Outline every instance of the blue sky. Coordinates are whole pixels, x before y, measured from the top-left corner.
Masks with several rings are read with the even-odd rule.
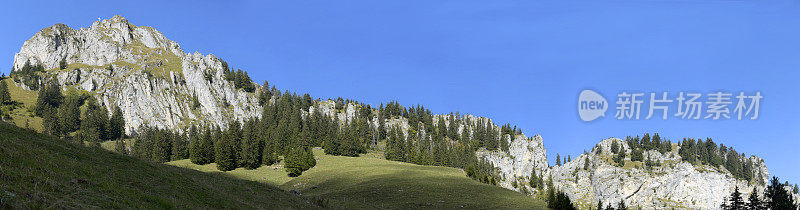
[[[395,99],[404,105],[422,104],[438,113],[456,111],[489,117],[500,123],[517,124],[527,135],[542,134],[552,164],[556,153],[575,156],[589,149],[601,139],[654,132],[675,141],[685,137],[710,138],[745,153],[764,157],[771,173],[793,183],[799,182],[800,138],[799,84],[800,52],[800,7],[796,1],[698,1],[680,0],[618,1],[431,1],[301,1],[252,2],[235,0],[229,3],[174,1],[112,3],[108,1],[88,2],[57,1],[49,2],[23,1],[5,2],[0,11],[0,72],[9,73],[14,53],[38,30],[62,22],[74,28],[89,27],[94,20],[120,14],[134,24],[155,27],[188,52],[212,53],[227,60],[232,66],[246,70],[257,83],[266,80],[282,89],[308,93],[321,98],[347,97],[375,105]],[[758,120],[685,120],[679,119],[613,120],[613,106],[605,117],[586,124],[579,119],[576,105],[578,93],[586,88],[598,91],[613,103],[620,92],[669,92],[760,91],[763,96]]]

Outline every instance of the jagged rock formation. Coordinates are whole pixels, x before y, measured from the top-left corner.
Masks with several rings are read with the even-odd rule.
[[[631,150],[621,139],[612,138],[602,141],[589,154],[584,154],[561,166],[554,166],[550,172],[557,188],[564,190],[575,200],[585,202],[589,205],[597,204],[597,200],[601,200],[605,203],[617,203],[622,199],[630,206],[639,206],[645,208],[717,208],[737,185],[744,194],[749,194],[753,187],[757,187],[763,193],[764,183],[768,183],[769,175],[761,158],[753,157],[758,174],[763,174],[752,183],[734,178],[728,173],[719,168],[702,165],[694,166],[687,162],[682,161],[676,149],[664,154],[654,150],[646,151],[644,156],[661,163],[661,165],[646,169],[641,161],[631,162],[630,158],[626,158],[626,165],[622,167],[615,166],[611,156],[611,147],[612,141],[617,141],[622,151],[630,154]],[[584,169],[584,161],[589,161],[589,169]]]
[[[57,78],[64,90],[74,88],[91,92],[103,104],[109,109],[117,105],[123,110],[127,134],[133,134],[141,127],[147,125],[161,128],[182,129],[192,123],[222,126],[231,120],[259,116],[261,109],[255,97],[237,88],[223,78],[222,61],[213,55],[205,55],[184,53],[177,43],[168,39],[161,33],[150,27],[133,25],[119,15],[112,18],[95,22],[90,28],[73,29],[63,24],[57,24],[42,30],[24,43],[20,51],[14,58],[14,69],[20,69],[28,62],[33,65],[40,64],[47,70],[47,77]],[[63,60],[70,65],[65,69],[59,69],[59,63]],[[191,103],[195,97],[200,102],[200,108]]]
[[[519,191],[527,187],[529,192],[534,192],[534,190],[527,186],[527,181],[514,187],[513,182],[524,179],[528,180],[535,169],[536,174],[544,174],[548,169],[546,153],[541,136],[537,135],[530,139],[523,135],[518,135],[512,140],[509,135],[502,139],[504,141],[510,141],[508,153],[502,150],[494,151],[490,151],[483,149],[477,150],[477,156],[492,163],[495,167],[499,169],[503,178],[499,181],[499,185],[506,188]]]
[[[612,141],[617,141],[621,151],[631,154],[631,149],[621,139],[611,138],[600,142],[588,154],[583,154],[560,166],[554,166],[542,169],[545,179],[551,176],[555,188],[564,191],[575,203],[585,207],[594,207],[599,200],[606,204],[615,204],[623,200],[627,206],[637,206],[646,209],[688,208],[695,209],[717,209],[737,186],[744,195],[749,195],[754,187],[762,194],[770,177],[765,164],[761,158],[751,156],[750,160],[755,164],[756,178],[752,182],[736,179],[722,167],[717,168],[705,165],[695,165],[682,161],[677,151],[679,147],[675,144],[673,151],[662,154],[656,150],[645,151],[644,156],[662,164],[648,169],[642,161],[630,162],[630,154],[626,159],[626,165],[621,167],[614,164],[611,149]],[[515,189],[509,183],[520,180],[527,184],[531,170],[527,167],[531,165],[525,158],[510,159],[506,157],[526,156],[531,150],[510,149],[508,153],[496,152],[484,155],[488,158],[506,175],[500,185],[510,189],[520,191],[525,187],[527,192],[537,192],[528,186],[520,185]]]

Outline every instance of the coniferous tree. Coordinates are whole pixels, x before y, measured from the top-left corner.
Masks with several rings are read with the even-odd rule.
[[[58,110],[59,123],[61,131],[61,133],[66,134],[76,131],[80,128],[81,121],[80,110],[79,108],[82,104],[82,100],[81,96],[74,92],[70,92],[66,98],[65,102],[61,104]]]
[[[584,158],[584,164],[583,169],[585,170],[589,170],[590,165],[589,162],[588,156]]]
[[[601,210],[603,209],[603,205],[602,200],[598,200],[598,204],[597,205],[596,210]]]
[[[285,162],[284,166],[290,177],[295,177],[301,175],[303,171],[308,170],[316,164],[312,154],[309,148],[305,148],[302,146],[297,145],[291,147],[288,154],[286,155]]]
[[[43,86],[39,92],[36,105],[34,110],[35,114],[39,116],[43,116],[44,112],[50,110],[54,110],[58,108],[62,102],[64,97],[61,91],[61,86],[55,79],[51,79],[47,84]]]
[[[792,195],[785,189],[785,185],[781,183],[777,177],[773,177],[771,181],[764,194],[766,207],[770,209],[797,209],[797,205],[795,205]]]
[[[616,140],[612,140],[611,150],[612,154],[616,154],[615,153],[619,152],[619,145]]]
[[[205,128],[202,135],[198,134],[199,138],[198,155],[195,164],[203,165],[214,162],[216,157],[216,148],[214,142],[214,136],[211,128]]]
[[[265,80],[263,85],[259,94],[258,101],[259,99],[259,105],[263,106],[267,103],[268,103],[271,98],[272,95],[269,89],[269,83]]]
[[[12,101],[7,83],[4,78],[0,78],[0,105],[3,105],[10,104]]]
[[[201,140],[202,142],[201,134],[198,133],[198,129],[196,125],[192,125],[189,129],[187,134],[188,138],[189,146],[189,158],[191,162],[197,164],[200,162],[201,156]]]
[[[253,169],[257,168],[261,166],[263,150],[263,143],[258,136],[256,128],[257,123],[255,119],[252,119],[245,122],[242,131],[242,141],[241,152],[242,160],[241,165],[248,169]]]
[[[188,143],[184,135],[179,135],[181,134],[169,132],[167,134],[172,141],[171,144],[171,158],[170,158],[172,161],[185,159],[189,157],[188,147]]]
[[[631,155],[631,161],[643,161],[644,159],[643,155],[643,151],[642,150],[637,148],[638,149],[633,149]]]
[[[62,58],[59,63],[59,69],[61,69],[62,70],[67,68],[67,64],[65,58]]]
[[[548,208],[552,209],[567,210],[577,209],[572,203],[566,193],[560,191],[554,192],[553,193],[554,189],[549,191],[548,200]]]
[[[224,132],[220,132],[218,140],[214,143],[215,153],[215,163],[217,164],[217,168],[222,171],[227,171],[234,170],[237,166],[237,157],[235,145],[236,139],[235,132],[229,131]]]
[[[619,210],[627,210],[627,208],[625,204],[624,200],[620,200],[620,202],[618,204],[616,209]]]
[[[735,189],[731,194],[727,201],[721,205],[721,208],[725,209],[734,210],[742,210],[746,209],[745,204],[742,198],[737,186]]]
[[[754,210],[764,209],[765,208],[758,196],[758,192],[756,188],[755,186],[748,198],[747,209]]]
[[[81,121],[80,135],[83,142],[84,141],[94,143],[98,143],[103,140],[105,140],[106,134],[107,119],[107,115],[105,109],[101,107],[97,104],[97,101],[94,97],[90,97],[86,102],[87,108]]]
[[[124,137],[125,130],[125,123],[121,109],[117,106],[114,106],[114,108],[112,116],[110,120],[109,119],[108,131],[108,135],[109,135],[108,139],[120,139]]]
[[[557,152],[556,160],[556,164],[557,166],[561,166],[561,161],[560,156]]]
[[[623,166],[625,165],[625,161],[626,153],[624,150],[620,150],[618,154],[614,158],[615,163],[619,164],[617,165],[619,166]]]

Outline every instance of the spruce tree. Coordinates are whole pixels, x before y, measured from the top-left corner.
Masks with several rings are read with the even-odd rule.
[[[556,160],[556,164],[557,166],[561,166],[561,159],[559,154],[557,152]]]
[[[598,204],[597,205],[596,210],[601,210],[603,209],[603,205],[602,200],[598,200]]]
[[[745,204],[742,198],[737,186],[733,192],[731,194],[727,201],[721,205],[721,208],[725,209],[736,210],[741,210],[745,209]]]
[[[63,129],[61,127],[60,122],[57,111],[58,110],[49,108],[42,111],[41,110],[43,120],[43,124],[44,132],[55,136],[60,137],[62,134]]]
[[[59,63],[59,69],[61,69],[62,70],[67,68],[67,64],[65,58],[62,58]]]
[[[227,171],[234,170],[237,166],[237,155],[236,155],[234,142],[236,137],[235,137],[233,132],[227,131],[229,132],[221,132],[221,138],[218,138],[214,145],[215,150],[215,163],[217,164],[217,168],[222,171]]]
[[[6,79],[0,79],[0,105],[3,105],[10,104],[12,101],[7,83],[5,80]]]
[[[169,131],[166,133],[172,141],[171,144],[171,156],[170,160],[174,161],[175,160],[180,160],[185,159],[189,157],[188,148],[188,143],[185,137],[185,136],[172,132],[173,131]]]
[[[38,94],[36,105],[34,109],[35,114],[42,117],[45,111],[54,110],[58,108],[62,102],[64,97],[61,91],[61,86],[55,79],[51,79],[47,84],[42,87]]]
[[[108,131],[109,139],[120,139],[124,137],[124,131],[125,123],[121,109],[117,106],[114,106],[114,108],[112,116],[110,120],[109,119]]]
[[[611,150],[612,154],[615,153],[619,152],[619,145],[616,140],[612,140]]]
[[[290,177],[295,177],[301,175],[303,171],[303,165],[302,161],[304,155],[303,148],[297,146],[289,149],[289,151],[285,157],[284,166],[285,170],[288,172]]]
[[[105,140],[106,134],[107,119],[107,115],[105,109],[101,107],[97,104],[97,100],[93,97],[90,97],[87,101],[87,110],[85,111],[83,119],[81,121],[81,126],[80,131],[83,141],[95,143],[99,143],[100,141]]]
[[[259,138],[255,127],[257,123],[254,119],[252,119],[245,122],[242,131],[241,156],[242,158],[241,165],[248,169],[253,169],[257,168],[261,166],[263,150],[262,146],[262,142]]]
[[[268,103],[271,98],[272,95],[269,89],[269,83],[265,80],[260,91],[258,99],[259,105],[263,106]]]
[[[198,129],[196,125],[192,125],[189,129],[188,133],[189,149],[189,158],[192,163],[199,164],[202,157],[201,156],[201,144],[201,138],[199,133],[198,135]]]
[[[765,192],[765,198],[766,206],[770,209],[796,209],[798,205],[795,205],[791,194],[785,189],[785,185],[781,183],[777,177],[773,177],[770,183]]]
[[[199,153],[199,158],[196,164],[203,165],[214,162],[216,155],[214,140],[214,136],[211,128],[205,128],[200,140]]]
[[[618,156],[615,156],[614,160],[620,167],[625,165],[625,161],[626,153],[624,150],[622,150],[616,155]]]
[[[70,133],[76,131],[80,128],[81,120],[80,122],[81,113],[79,108],[82,102],[81,98],[78,94],[74,92],[70,92],[66,98],[65,102],[58,108],[58,112],[59,122],[61,130],[64,134]]]
[[[627,208],[625,204],[624,200],[620,200],[620,201],[617,206],[616,210],[627,210]]]
[[[761,201],[758,196],[758,192],[756,188],[757,187],[754,187],[749,196],[748,199],[747,209],[753,210],[764,209],[763,203]]]
[[[584,159],[584,164],[583,169],[585,170],[589,170],[589,160],[587,155]]]

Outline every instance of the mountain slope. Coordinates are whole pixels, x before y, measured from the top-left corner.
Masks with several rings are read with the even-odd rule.
[[[185,169],[142,161],[131,157],[119,155],[99,148],[86,147],[70,143],[48,136],[0,122],[0,183],[0,208],[10,207],[17,208],[98,208],[107,209],[130,208],[161,209],[166,208],[203,209],[236,208],[241,209],[262,208],[285,209],[311,209],[320,208],[303,198],[269,185],[198,172],[193,170]]]

